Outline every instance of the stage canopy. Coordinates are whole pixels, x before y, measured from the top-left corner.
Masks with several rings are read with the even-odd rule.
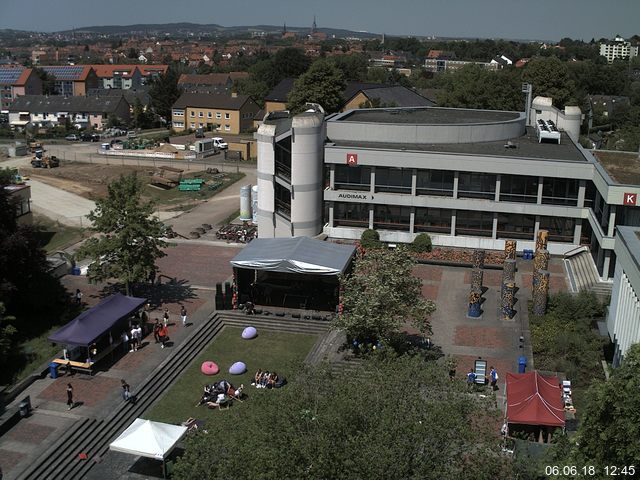
[[[88,346],[115,325],[118,321],[134,312],[147,301],[143,298],[130,297],[117,293],[106,298],[95,306],[85,311],[73,320],[48,337],[49,341],[59,344],[78,346]]]
[[[175,446],[187,432],[188,428],[184,426],[179,426],[137,418],[119,437],[110,444],[110,450],[163,460],[168,456]]]
[[[507,397],[507,423],[516,424],[554,426],[565,427],[565,413],[562,398],[562,391],[557,376],[543,376],[535,371],[523,374],[506,373]]]
[[[342,273],[346,270],[355,252],[355,246],[344,245],[316,240],[305,237],[296,237],[292,238],[255,239],[238,254],[231,262],[232,266],[239,268],[289,273],[324,275],[330,276]]]

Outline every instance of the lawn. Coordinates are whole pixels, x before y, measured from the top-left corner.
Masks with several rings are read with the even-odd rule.
[[[42,244],[42,248],[49,253],[61,250],[83,239],[83,230],[80,228],[68,226],[52,220],[44,216],[38,215],[34,215],[34,224],[39,230],[37,235]]]
[[[25,341],[19,345],[19,353],[11,357],[11,367],[13,371],[5,373],[11,378],[5,378],[1,379],[0,383],[5,382],[9,384],[17,383],[35,372],[35,370],[49,361],[62,350],[59,345],[53,345],[47,340],[48,336],[60,328],[60,326],[55,326],[37,337]]]
[[[195,406],[202,394],[204,385],[225,379],[237,387],[241,384],[245,384],[245,391],[249,396],[245,402],[234,402],[233,408],[247,408],[251,403],[251,395],[272,394],[270,390],[258,390],[250,386],[251,380],[258,369],[275,371],[280,375],[287,377],[295,364],[303,361],[317,339],[316,335],[297,334],[269,331],[259,331],[259,336],[252,340],[241,339],[242,328],[226,327],[215,338],[202,354],[198,357],[179,379],[143,417],[157,421],[178,424],[191,417],[207,420],[225,412]],[[216,362],[220,367],[221,372],[214,376],[206,376],[200,372],[201,363],[208,360]],[[247,373],[235,376],[228,374],[228,369],[235,361],[243,361],[247,366]]]

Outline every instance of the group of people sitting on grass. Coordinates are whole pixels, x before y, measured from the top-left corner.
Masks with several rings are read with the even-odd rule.
[[[229,382],[223,379],[210,385],[205,385],[203,394],[197,406],[205,405],[209,408],[217,408],[228,405],[233,400],[242,400],[244,386],[241,384],[237,389]]]
[[[287,381],[283,377],[279,377],[276,372],[263,371],[259,369],[254,376],[254,380],[252,381],[251,385],[257,388],[279,388],[283,386]]]

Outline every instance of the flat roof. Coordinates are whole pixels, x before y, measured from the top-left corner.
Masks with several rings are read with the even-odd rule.
[[[522,114],[518,112],[483,110],[429,107],[407,108],[359,109],[348,112],[344,116],[335,117],[334,121],[407,124],[440,125],[455,124],[460,125],[502,122],[519,119]]]
[[[525,135],[509,140],[517,148],[505,148],[506,141],[477,142],[473,143],[413,144],[365,142],[352,142],[340,140],[333,143],[337,146],[360,148],[372,148],[398,150],[453,153],[514,158],[528,158],[588,163],[588,161],[565,132],[561,132],[561,143],[539,143],[534,129],[527,127]]]
[[[640,185],[640,154],[634,153],[596,150],[591,152],[599,163],[600,163],[614,181],[621,184],[636,185]]]

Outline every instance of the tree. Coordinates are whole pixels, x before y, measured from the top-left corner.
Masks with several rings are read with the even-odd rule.
[[[139,128],[143,129],[150,128],[153,123],[153,119],[151,114],[141,103],[140,99],[136,98],[133,108],[132,117],[132,123],[135,128]]]
[[[180,96],[182,92],[178,85],[178,80],[181,74],[186,72],[184,66],[177,64],[170,65],[165,74],[160,75],[153,80],[149,92],[151,99],[151,105],[155,113],[163,117],[169,122],[171,119],[171,108]]]
[[[5,362],[12,348],[13,344],[12,340],[17,331],[17,329],[13,326],[11,322],[15,321],[15,317],[5,316],[6,310],[4,304],[0,301],[0,362]]]
[[[36,67],[34,70],[36,74],[42,83],[42,95],[56,95],[55,86],[55,81],[56,81],[55,77],[47,72],[41,68]]]
[[[163,226],[157,217],[153,216],[154,203],[141,201],[142,183],[134,173],[126,176],[122,175],[119,179],[109,184],[107,197],[96,200],[96,208],[87,216],[92,223],[92,230],[102,236],[90,238],[79,250],[79,255],[93,259],[87,272],[90,279],[99,281],[115,277],[124,283],[127,295],[131,295],[131,284],[147,278],[156,270],[155,260],[166,255],[162,250],[168,245],[161,239],[163,235]]]
[[[575,86],[569,75],[567,64],[556,57],[535,57],[524,66],[523,81],[533,84],[533,95],[549,97],[553,98],[553,104],[562,109],[569,102],[577,103],[579,101],[575,97]]]
[[[342,73],[339,69],[325,61],[317,61],[310,67],[308,71],[296,80],[288,98],[288,107],[292,112],[297,113],[304,111],[306,102],[318,103],[329,113],[337,112],[344,101],[342,94],[346,85]]]
[[[450,382],[442,366],[413,357],[375,358],[347,373],[332,374],[327,366],[307,366],[290,378],[287,386],[280,390],[252,394],[250,405],[242,404],[215,418],[215,425],[206,425],[210,433],[195,434],[187,439],[185,453],[174,466],[173,477],[178,480],[194,479],[227,479],[230,475],[237,479],[341,479],[384,478],[438,480],[513,478],[507,459],[501,455],[495,427],[496,415],[488,412],[488,400],[466,394],[463,382]]]
[[[432,241],[430,236],[426,233],[421,233],[416,236],[411,246],[412,251],[419,253],[431,252],[432,248]]]
[[[352,53],[352,54],[329,57],[328,61],[342,71],[344,79],[354,81],[362,81],[366,80],[368,64],[366,58],[361,54]]]
[[[382,245],[380,239],[379,233],[375,230],[371,229],[366,229],[361,236],[360,243],[363,248],[367,249],[376,248],[380,248]]]
[[[364,254],[357,257],[353,272],[341,280],[344,290],[342,295],[343,313],[334,319],[333,328],[345,330],[349,338],[366,343],[386,342],[392,334],[397,333],[405,323],[411,323],[423,334],[430,334],[431,328],[428,317],[437,309],[435,303],[422,297],[422,281],[411,274],[415,262],[404,248],[398,248],[394,250],[369,250]]]

